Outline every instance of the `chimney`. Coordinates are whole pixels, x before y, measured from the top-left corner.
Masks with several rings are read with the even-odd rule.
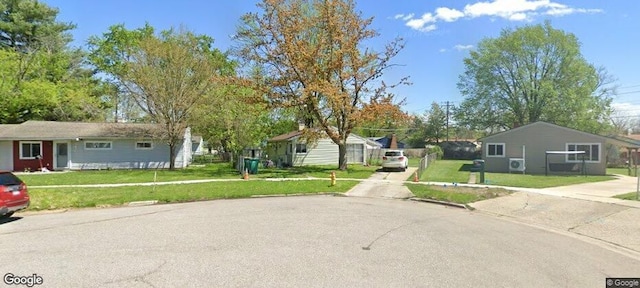
[[[394,132],[391,136],[390,149],[398,149],[397,138],[395,133]]]
[[[305,123],[301,122],[298,122],[298,131],[301,131],[305,129]]]

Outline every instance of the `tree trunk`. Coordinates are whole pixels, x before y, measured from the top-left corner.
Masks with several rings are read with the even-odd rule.
[[[346,143],[340,143],[338,144],[339,152],[339,170],[346,170],[347,168],[347,157],[346,153],[347,151],[346,147]]]
[[[176,154],[175,149],[175,143],[169,143],[170,153],[169,152],[170,158],[170,164],[169,168],[170,170],[174,170],[175,168],[175,158]]]

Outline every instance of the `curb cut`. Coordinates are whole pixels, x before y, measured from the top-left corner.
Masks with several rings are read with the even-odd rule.
[[[148,201],[140,201],[130,202],[126,205],[129,206],[133,207],[142,206],[146,206],[153,205],[158,203],[158,200],[150,200]]]
[[[432,199],[418,198],[412,197],[414,198],[409,198],[409,200],[413,201],[430,203],[443,205],[453,207],[460,208],[468,210],[473,210],[473,208],[470,209],[470,206],[469,206],[462,204],[455,203],[437,200]]]

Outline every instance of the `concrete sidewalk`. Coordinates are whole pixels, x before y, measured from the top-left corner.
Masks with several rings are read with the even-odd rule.
[[[640,201],[623,200],[610,197],[616,195],[634,191],[637,179],[634,177],[622,176],[615,180],[542,189],[522,189],[514,188],[516,192],[511,195],[478,202],[469,205],[478,211],[517,221],[583,236],[610,244],[638,257],[640,253]]]

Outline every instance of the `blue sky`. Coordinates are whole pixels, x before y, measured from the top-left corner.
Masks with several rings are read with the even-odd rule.
[[[549,19],[554,27],[575,34],[582,44],[582,53],[587,60],[597,66],[604,66],[617,80],[619,94],[614,101],[614,106],[624,115],[640,115],[640,58],[638,47],[640,39],[640,1],[632,0],[600,1],[596,0],[455,0],[451,1],[433,0],[396,1],[384,0],[357,1],[357,8],[366,17],[374,17],[373,27],[382,35],[370,44],[373,49],[382,49],[385,42],[399,36],[406,40],[406,48],[395,58],[394,63],[401,64],[386,73],[384,79],[390,83],[408,75],[413,85],[397,88],[393,92],[407,100],[403,109],[411,113],[422,113],[434,102],[459,104],[463,99],[456,87],[458,76],[464,71],[463,60],[479,41],[487,37],[497,37],[503,28],[540,23]],[[123,23],[129,28],[139,28],[146,22],[159,29],[183,25],[193,31],[214,37],[217,48],[227,51],[233,44],[229,36],[234,34],[240,16],[247,12],[256,11],[256,0],[221,1],[199,0],[115,0],[89,1],[45,0],[47,4],[60,9],[59,20],[76,23],[78,27],[73,32],[76,46],[83,46],[90,35],[98,35],[106,31],[110,25]]]

